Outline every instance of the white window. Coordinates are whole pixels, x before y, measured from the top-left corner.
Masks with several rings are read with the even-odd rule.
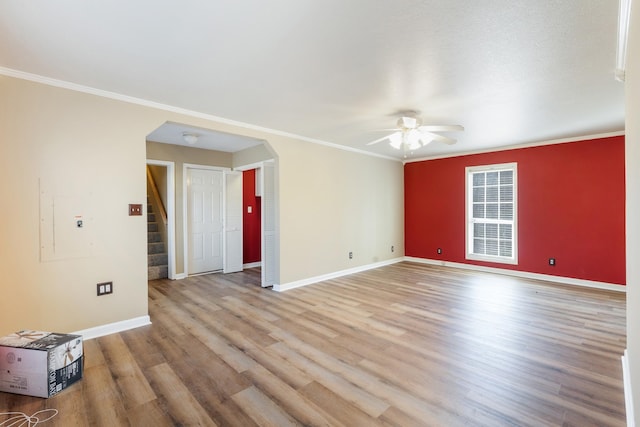
[[[495,262],[517,264],[517,163],[471,167],[466,167],[466,259]]]

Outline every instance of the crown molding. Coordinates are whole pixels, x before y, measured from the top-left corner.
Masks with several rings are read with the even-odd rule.
[[[207,120],[236,127],[299,140],[332,148],[364,155],[401,162],[402,160],[397,158],[378,154],[355,148],[274,129],[254,125],[209,114],[156,102],[87,86],[30,73],[4,67],[0,67],[0,75],[11,77],[43,84],[111,99],[170,112]]]
[[[567,138],[540,141],[508,146],[490,148],[482,150],[476,150],[453,153],[412,159],[404,159],[404,164],[416,162],[458,157],[470,155],[490,153],[512,150],[536,147],[540,146],[561,144],[566,143],[585,141],[589,140],[606,138],[625,135],[625,131],[618,131],[614,132],[610,132],[597,134],[592,134]]]

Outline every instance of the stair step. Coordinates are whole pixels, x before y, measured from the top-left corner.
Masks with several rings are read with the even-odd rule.
[[[168,256],[166,252],[165,245],[162,234],[160,231],[159,225],[156,220],[156,215],[154,212],[153,205],[149,201],[149,197],[147,196],[148,203],[147,208],[147,217],[148,253],[148,280],[154,280],[166,278],[168,277]]]
[[[160,232],[148,232],[148,243],[151,243],[162,242],[162,236]]]
[[[159,253],[157,254],[149,254],[148,257],[148,266],[158,266],[167,265],[168,263],[168,255],[165,253]]]
[[[164,253],[165,251],[165,246],[163,242],[155,242],[153,243],[148,243],[148,253],[149,255],[153,254]]]
[[[153,266],[148,268],[148,280],[155,280],[165,278],[169,277],[168,276],[168,268],[165,264],[164,266]]]

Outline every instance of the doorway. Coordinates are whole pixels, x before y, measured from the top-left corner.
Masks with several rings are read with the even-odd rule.
[[[260,205],[257,211],[260,215],[258,230],[260,234],[258,254],[260,258],[255,264],[261,268],[261,287],[271,287],[278,283],[279,272],[278,255],[279,251],[278,238],[279,234],[278,230],[275,161],[272,159],[235,168],[239,171],[245,171],[254,170],[255,190],[256,197],[249,200]],[[253,205],[247,205],[248,213],[253,212]]]
[[[230,273],[242,270],[242,174],[226,168],[189,164],[183,164],[184,224],[184,256],[185,276],[219,272]]]
[[[254,261],[264,270],[263,286],[270,286],[278,283],[279,273],[278,255],[279,251],[277,203],[278,198],[277,185],[277,168],[270,167],[275,162],[275,153],[264,140],[207,129],[178,123],[166,122],[147,136],[147,158],[160,158],[173,162],[184,172],[172,168],[168,175],[172,181],[167,190],[175,198],[165,206],[175,209],[175,216],[168,223],[175,228],[175,237],[166,245],[172,253],[169,257],[172,271],[169,275],[169,279],[182,279],[193,273],[189,268],[188,254],[195,251],[195,247],[189,248],[188,240],[190,232],[188,228],[187,198],[188,196],[186,168],[191,167],[198,169],[214,169],[223,172],[223,186],[222,215],[223,228],[218,225],[218,242],[220,235],[223,241],[222,248],[217,250],[218,259],[217,264],[203,268],[204,272],[211,271],[233,272],[246,268],[242,253],[244,228],[242,224],[243,217],[242,194],[238,191],[239,197],[233,205],[227,197],[236,187],[242,189],[242,179],[238,177],[228,179],[232,170],[227,164],[234,164],[233,171],[239,172],[248,168],[250,162],[245,160],[257,159],[252,168],[261,168],[266,163],[271,163],[268,167],[265,194],[271,197],[261,197],[267,206],[260,211],[267,211],[266,218],[261,213],[262,225],[268,234],[267,239],[263,233],[259,244],[264,259]],[[202,151],[197,152],[193,149],[229,152],[233,153],[231,162],[215,154],[210,156]],[[214,248],[220,248],[216,245],[200,246],[202,254],[208,249],[210,254],[216,253]],[[184,134],[196,135],[195,143],[187,141]],[[237,259],[230,255],[229,250],[233,251],[238,252]],[[242,152],[237,161],[235,152]],[[192,164],[186,163],[195,160]],[[204,235],[201,241],[205,242]]]
[[[176,280],[175,249],[176,234],[175,225],[175,166],[174,162],[148,159],[145,164],[152,167],[154,172],[154,176],[153,180],[159,193],[156,196],[162,204],[166,215],[164,227],[164,232],[166,239],[167,263],[167,277],[172,280]]]

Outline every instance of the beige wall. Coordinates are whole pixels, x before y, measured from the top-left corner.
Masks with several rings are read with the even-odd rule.
[[[4,202],[0,229],[0,264],[3,277],[0,283],[0,335],[26,328],[66,332],[146,315],[146,240],[140,231],[145,226],[144,217],[128,217],[128,203],[145,203],[144,139],[147,133],[159,124],[144,108],[11,78],[0,76],[0,123],[2,159],[0,170],[0,196]],[[40,262],[39,238],[40,180],[47,191],[63,196],[90,196],[79,214],[85,214],[85,232],[92,235],[93,249],[83,257]],[[96,298],[96,282],[114,281],[114,294]]]
[[[172,161],[176,163],[176,168],[182,170],[182,165],[186,163],[231,168],[232,166],[233,154],[225,152],[215,151],[183,146],[160,143],[151,141],[147,141],[146,146],[147,159],[157,160]]]
[[[280,207],[281,269],[280,285],[285,285],[291,282],[390,259],[404,255],[403,165],[399,162],[361,155],[316,144],[301,144],[293,140],[273,138],[269,142],[278,154]],[[354,254],[353,260],[347,257],[350,251]],[[391,252],[391,245],[395,246],[395,252]]]
[[[0,197],[3,201],[3,214],[0,223],[0,266],[4,275],[0,284],[0,335],[27,328],[66,332],[80,330],[147,315],[146,228],[145,217],[128,217],[128,203],[144,203],[146,198],[145,162],[147,158],[146,135],[167,121],[249,136],[267,141],[278,157],[277,183],[280,200],[280,284],[401,256],[403,243],[402,166],[399,162],[369,157],[267,133],[31,82],[0,75],[0,132],[1,138]],[[39,247],[40,179],[61,194],[90,194],[92,219],[87,225],[93,237],[93,250],[84,257],[41,262]],[[114,294],[102,297],[96,297],[96,282],[114,281]],[[354,251],[354,260],[348,260],[347,251]],[[389,245],[396,245],[396,253],[390,254]]]
[[[634,401],[633,406],[636,420],[635,424],[640,426],[640,263],[640,207],[640,34],[640,5],[636,1],[633,5],[628,48],[628,56],[625,89],[626,103],[626,191],[626,195],[627,276],[627,343],[628,357]]]

